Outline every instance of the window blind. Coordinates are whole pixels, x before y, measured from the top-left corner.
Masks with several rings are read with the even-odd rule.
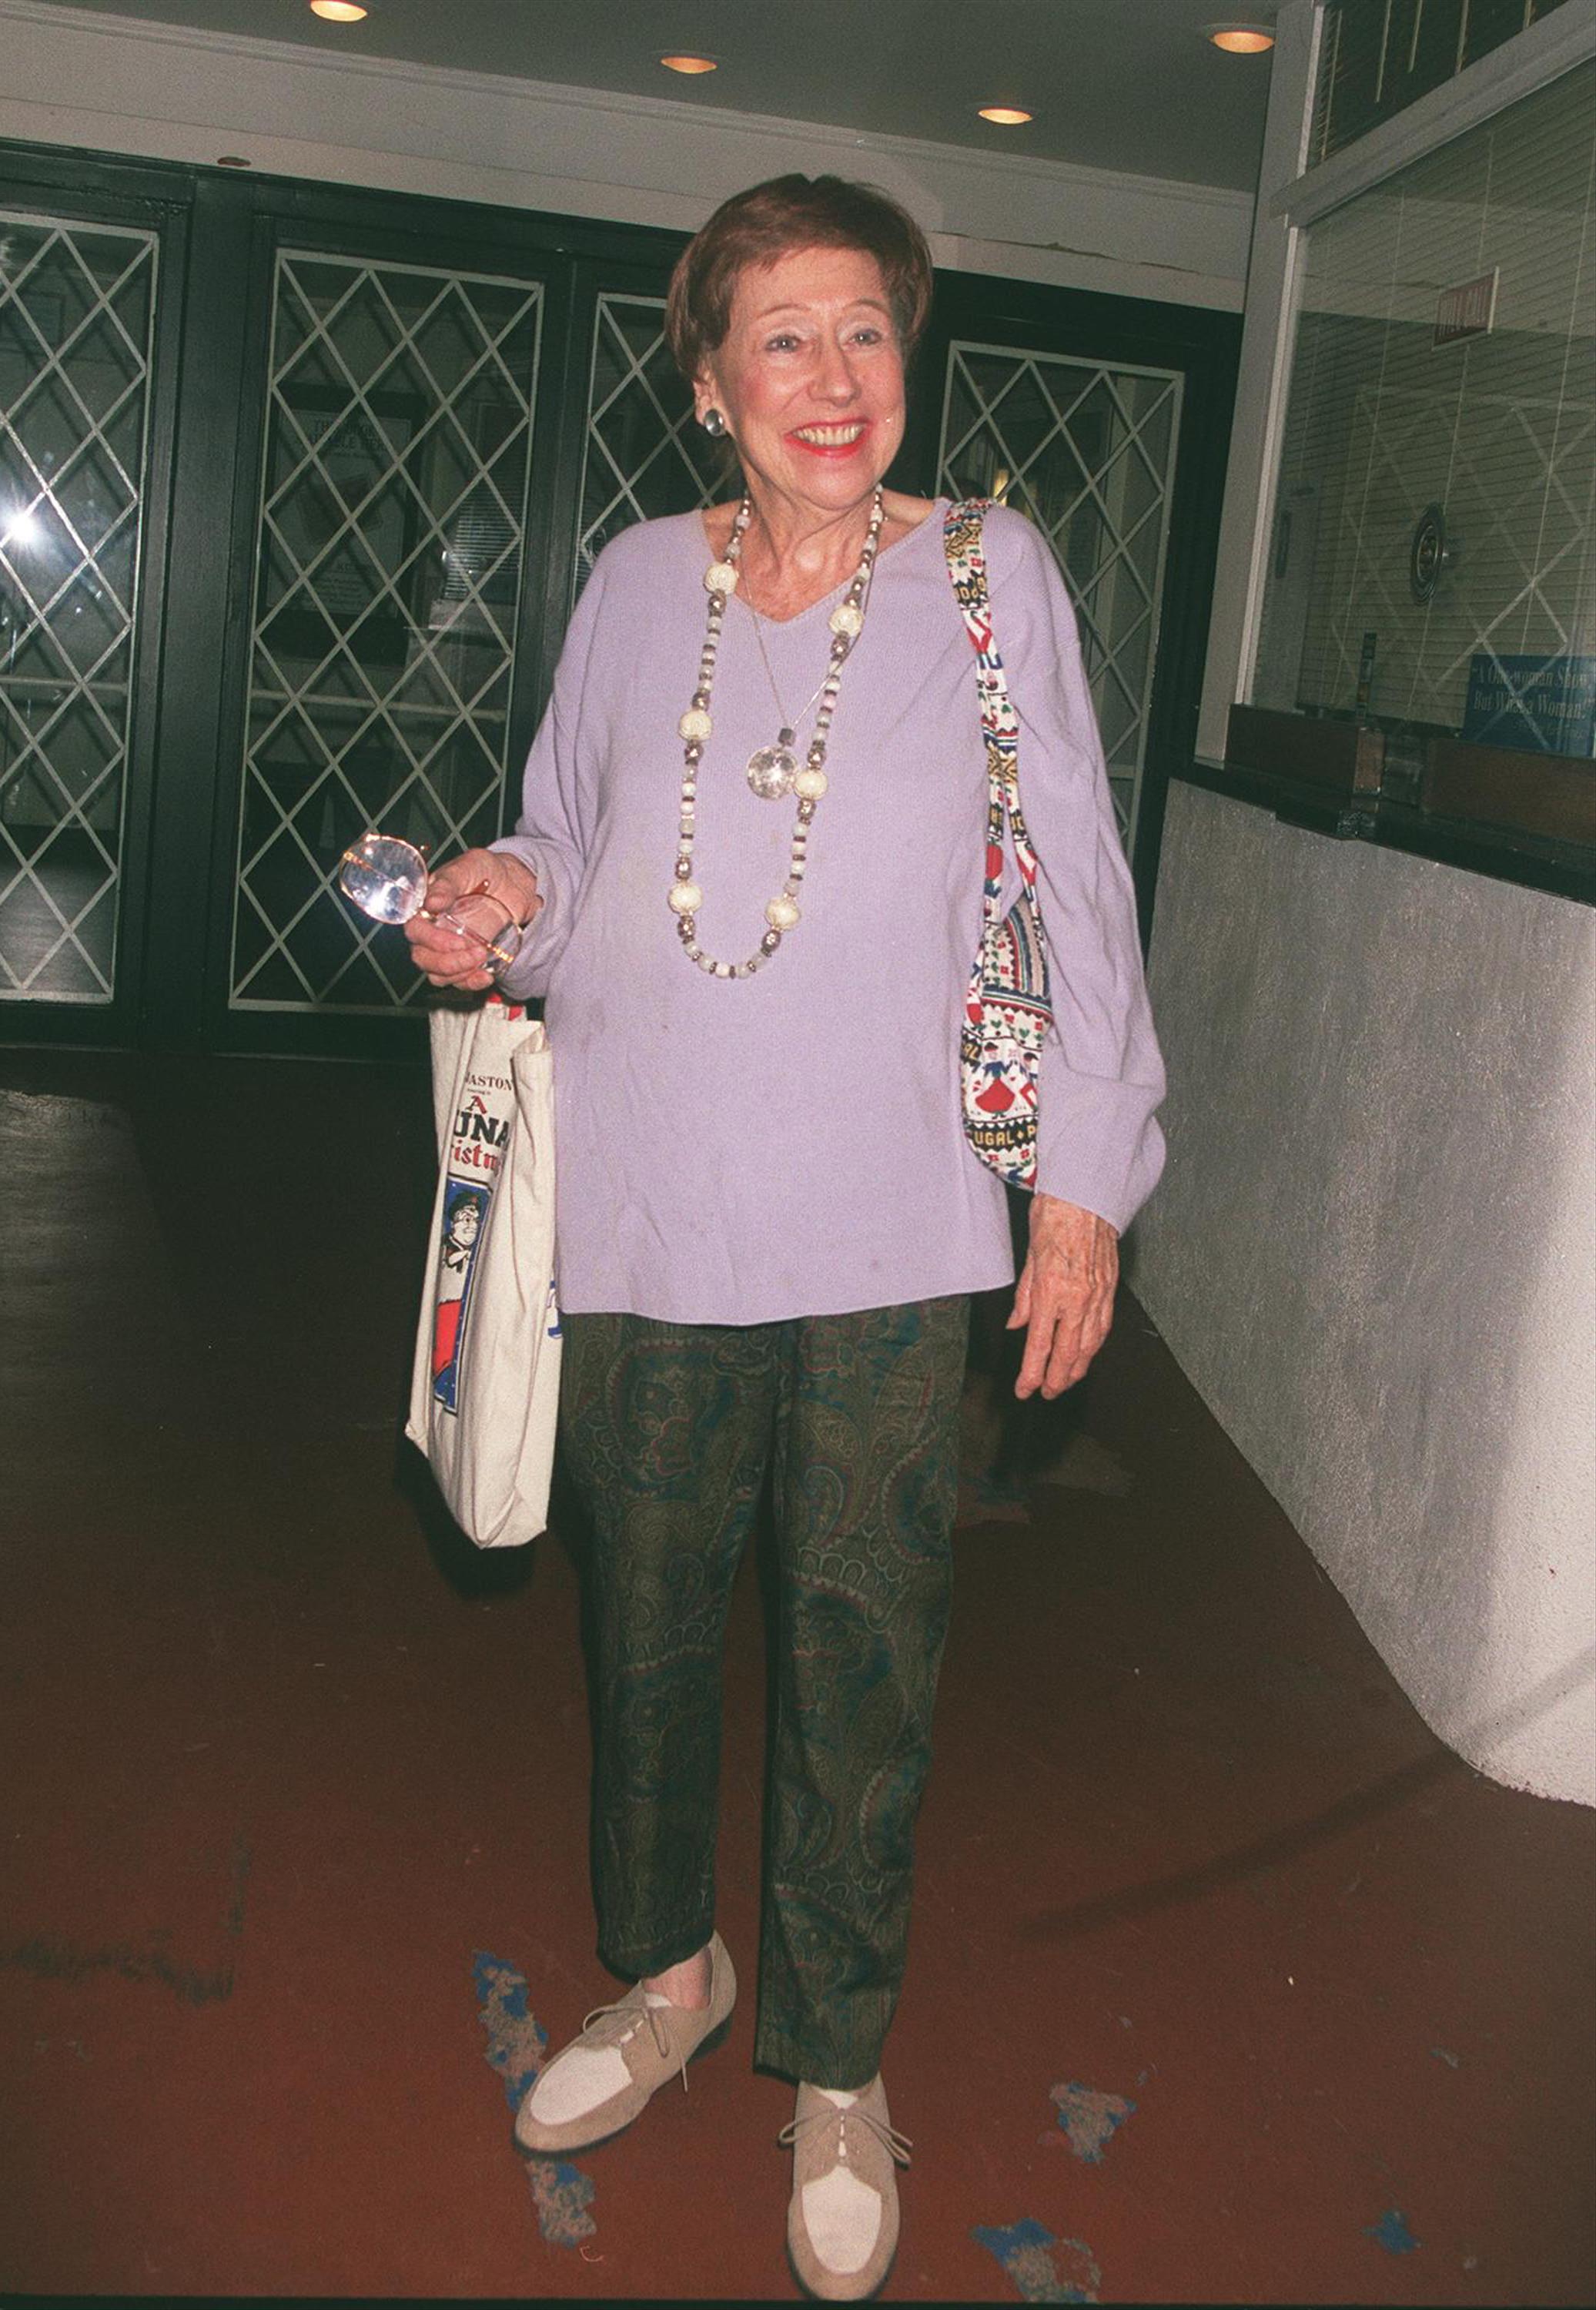
[[[1329,0],[1325,14],[1311,152],[1314,161],[1323,161],[1560,6],[1566,0]]]

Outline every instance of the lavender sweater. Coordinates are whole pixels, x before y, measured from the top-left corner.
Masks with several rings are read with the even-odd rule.
[[[689,701],[704,631],[708,547],[696,514],[634,526],[603,551],[568,629],[549,708],[531,751],[517,829],[498,845],[533,868],[545,900],[503,986],[514,996],[542,994],[555,1059],[560,1301],[571,1312],[622,1311],[681,1322],[746,1324],[999,1287],[1014,1276],[1003,1187],[967,1148],[959,1116],[957,1042],[961,1004],[979,934],[986,785],[973,657],[945,565],[937,512],[879,558],[863,632],[844,672],[796,928],[753,978],[716,981],[685,958],[670,908],[682,761],[676,721]],[[1022,727],[1019,773],[1028,823],[1040,859],[1056,1025],[1042,1069],[1040,1186],[1124,1227],[1159,1176],[1163,1077],[1143,984],[1129,876],[1115,830],[1070,601],[1042,538],[1020,516],[998,508],[986,517],[986,553],[996,631]],[[794,808],[751,794],[744,764],[782,722],[745,603],[728,604],[698,798],[698,940],[727,961],[752,953],[786,871]],[[784,708],[795,715],[822,677],[837,593],[764,634]]]

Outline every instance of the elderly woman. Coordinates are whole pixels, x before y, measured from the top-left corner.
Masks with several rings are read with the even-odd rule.
[[[941,506],[883,487],[905,426],[905,367],[929,307],[930,256],[911,219],[870,187],[792,176],[726,201],[683,253],[669,294],[669,337],[705,428],[735,447],[744,494],[712,511],[643,523],[604,549],[571,621],[513,837],[445,866],[409,932],[417,962],[438,986],[485,987],[482,950],[435,916],[526,926],[503,989],[543,997],[556,1064],[565,1447],[592,1515],[598,1687],[594,1833],[600,1955],[631,1987],[542,2070],[516,2119],[524,2148],[566,2154],[614,2133],[723,2029],[736,1996],[732,1961],[714,1928],[721,1646],[733,1574],[770,1469],[780,1559],[780,1626],[755,2061],[797,2081],[788,2246],[801,2283],[821,2298],[862,2298],[884,2280],[898,2233],[895,2169],[907,2148],[889,2123],[880,2059],[904,1972],[915,1827],[949,1605],[958,1427],[970,1296],[1014,1279],[1005,1189],[964,1137],[957,1068],[960,1007],[980,932],[987,783],[973,654],[944,560]],[[1042,1056],[1038,1184],[1011,1324],[1026,1333],[1017,1393],[1054,1396],[1082,1375],[1109,1327],[1119,1233],[1158,1175],[1161,1072],[1145,1000],[1133,914],[1068,599],[1044,542],[1020,516],[997,508],[984,521],[993,616],[1022,729],[1019,770],[1054,957],[1054,1028]]]

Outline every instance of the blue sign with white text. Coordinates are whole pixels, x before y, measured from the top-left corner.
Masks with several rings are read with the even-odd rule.
[[[1491,745],[1589,758],[1596,753],[1596,656],[1585,655],[1533,656],[1481,654],[1472,656],[1462,734],[1463,740]]]

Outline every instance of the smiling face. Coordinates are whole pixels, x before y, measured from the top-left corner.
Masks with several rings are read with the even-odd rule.
[[[768,491],[820,516],[840,513],[867,498],[895,456],[905,430],[904,363],[879,266],[872,256],[853,248],[811,248],[744,271],[737,282],[726,339],[710,358],[694,389],[698,415],[712,404],[722,409],[756,498]]]

